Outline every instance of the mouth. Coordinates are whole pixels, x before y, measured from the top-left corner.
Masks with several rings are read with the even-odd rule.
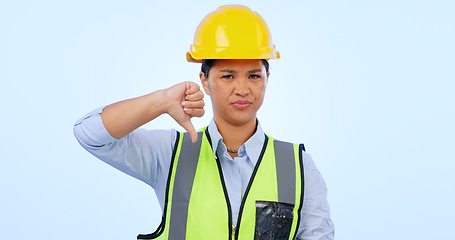
[[[232,105],[237,109],[244,109],[249,107],[252,103],[250,101],[244,100],[239,100],[232,103]]]

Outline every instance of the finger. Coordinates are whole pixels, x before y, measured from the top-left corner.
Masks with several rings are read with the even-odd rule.
[[[193,143],[195,143],[197,140],[197,133],[193,125],[190,120],[180,123],[182,124],[181,125],[190,135]]]
[[[200,100],[204,98],[204,94],[203,92],[199,90],[200,91],[194,92],[195,93],[185,95],[185,100],[191,101],[195,101]]]
[[[200,101],[192,101],[194,102],[187,101],[183,101],[181,102],[181,106],[187,108],[203,108],[205,106],[205,102],[202,100],[198,100]]]
[[[200,91],[200,89],[199,85],[193,82],[187,81],[186,83],[185,81],[186,90],[185,94],[188,95],[190,95],[197,92],[198,91]]]
[[[202,108],[193,108],[195,109],[184,108],[184,112],[189,115],[192,116],[197,117],[201,117],[205,114],[205,110]]]

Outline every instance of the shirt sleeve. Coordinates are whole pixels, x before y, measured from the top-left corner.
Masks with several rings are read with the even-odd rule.
[[[125,173],[146,183],[154,188],[157,193],[161,192],[168,173],[171,158],[176,137],[176,130],[148,130],[139,128],[120,139],[116,139],[110,135],[104,126],[100,114],[104,107],[94,110],[77,121],[74,126],[74,134],[81,146],[93,155],[108,164]]]
[[[304,198],[303,206],[301,212],[301,219],[297,239],[302,240],[334,240],[334,225],[330,216],[330,210],[327,198],[327,188],[325,182],[312,159],[311,155],[302,151],[304,164],[304,179],[305,181]]]

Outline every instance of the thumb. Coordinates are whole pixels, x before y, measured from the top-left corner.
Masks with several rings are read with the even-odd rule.
[[[195,143],[197,140],[197,133],[193,125],[190,120],[186,121],[183,121],[181,124],[181,125],[190,135],[193,143]]]

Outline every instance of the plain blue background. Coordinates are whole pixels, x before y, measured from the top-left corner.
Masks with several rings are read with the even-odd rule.
[[[452,239],[455,208],[454,146],[455,142],[454,111],[455,22],[453,1],[267,1],[236,1],[259,12],[267,22],[282,58],[271,62],[271,73],[264,104],[259,113],[259,119],[267,133],[279,139],[295,142],[304,142],[328,184],[328,196],[336,229],[336,239],[344,240],[407,239]],[[138,233],[152,232],[160,222],[160,210],[152,189],[145,184],[110,167],[83,150],[74,138],[72,128],[75,121],[92,109],[121,100],[138,96],[188,80],[197,82],[200,65],[186,62],[185,55],[192,41],[196,27],[205,15],[227,2],[209,1],[0,1],[0,134],[0,239],[134,239]],[[162,116],[143,127],[149,128],[182,129],[168,116]],[[207,114],[202,118],[193,120],[196,129],[207,125],[211,118],[210,100],[206,96]]]

